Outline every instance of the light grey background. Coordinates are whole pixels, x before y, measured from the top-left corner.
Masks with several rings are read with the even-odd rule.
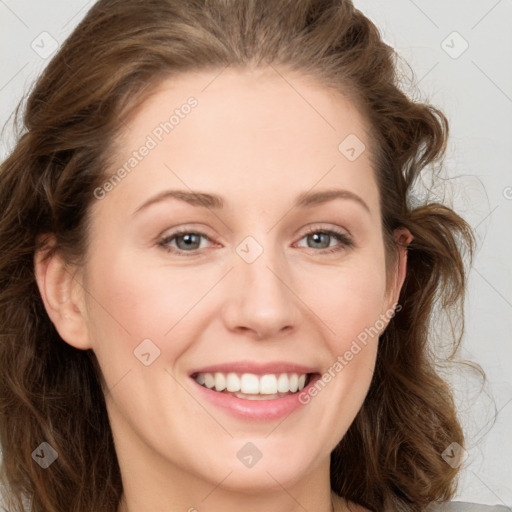
[[[483,394],[468,371],[451,377],[467,437],[467,458],[464,463],[457,500],[512,506],[512,374],[509,369],[512,364],[512,33],[512,0],[355,0],[356,5],[378,25],[384,37],[410,65],[423,99],[443,109],[450,121],[451,135],[444,167],[452,178],[451,193],[445,197],[476,229],[478,246],[469,282],[469,296],[466,308],[467,327],[460,356],[479,362],[489,377],[486,390]],[[53,44],[61,43],[81,19],[94,1],[76,0],[0,0],[0,125],[4,125],[20,98],[47,63]],[[8,126],[0,148],[0,158],[4,158],[13,142]]]

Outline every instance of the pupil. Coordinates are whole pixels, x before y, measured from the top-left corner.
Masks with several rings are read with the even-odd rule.
[[[321,241],[319,239],[320,237],[324,237],[328,239],[330,235],[329,235],[325,233],[316,233],[312,235],[310,235],[313,239],[314,243],[320,243],[321,245]],[[328,240],[327,239],[327,244],[322,247],[323,248],[325,248],[329,246]]]
[[[182,240],[185,242],[185,248],[190,248],[194,243],[197,244],[198,242],[198,236],[194,234],[187,234],[181,236],[177,238],[177,244],[179,247],[179,241]],[[194,236],[195,238],[197,240],[194,240]]]

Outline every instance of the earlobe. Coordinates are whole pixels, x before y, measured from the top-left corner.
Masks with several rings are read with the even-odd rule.
[[[84,314],[85,310],[81,285],[74,276],[74,272],[65,261],[58,250],[46,257],[54,239],[50,237],[51,243],[44,248],[37,251],[34,256],[34,268],[36,281],[47,313],[62,339],[72,346],[78,349],[87,349],[91,348],[89,344]]]

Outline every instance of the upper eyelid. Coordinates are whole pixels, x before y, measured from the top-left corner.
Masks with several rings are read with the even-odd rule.
[[[212,237],[206,232],[204,228],[198,228],[190,226],[190,228],[186,223],[183,228],[182,226],[173,228],[169,228],[162,232],[162,234],[158,236],[159,239],[175,236],[180,233],[193,233],[200,234],[206,236],[211,239]],[[339,226],[334,227],[321,225],[329,222],[321,222],[313,223],[305,228],[304,236],[312,231],[332,231],[341,230],[346,232],[347,236],[352,238],[352,234],[348,228]],[[295,236],[304,228],[295,231]],[[169,235],[163,235],[170,230],[171,234]],[[214,238],[217,235],[213,235]]]
[[[326,227],[313,225],[307,228],[303,235],[304,236],[311,233],[320,232],[333,232],[337,234],[339,232],[344,232],[340,234],[343,234],[347,236],[347,237],[353,239],[352,235],[348,229],[337,226],[338,227]]]
[[[192,233],[201,235],[211,239],[212,237],[202,228],[185,227],[183,228],[176,228],[173,232],[171,227],[171,233],[167,235],[164,234],[169,230],[164,231],[158,238],[167,238],[184,234]],[[303,237],[312,232],[329,232],[334,231],[341,230],[346,232],[347,236],[352,236],[349,230],[345,228],[337,227],[336,228],[332,227],[318,226],[314,225],[306,228],[306,232],[304,230]]]
[[[353,244],[353,238],[346,228],[333,228],[317,226],[314,225],[309,227],[295,243],[301,240],[305,237],[313,233],[323,232],[335,237],[344,236]],[[187,234],[194,234],[205,238],[212,243],[216,243],[213,238],[203,231],[197,229],[184,227],[186,228],[179,228],[168,235],[163,235],[158,238],[160,244],[165,245],[164,242],[173,240],[177,237]],[[340,232],[338,231],[346,231],[346,233]],[[184,251],[187,252],[194,252],[192,251]]]

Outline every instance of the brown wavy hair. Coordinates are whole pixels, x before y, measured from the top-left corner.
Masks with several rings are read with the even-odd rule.
[[[428,202],[413,207],[412,191],[417,179],[443,159],[448,135],[448,121],[435,106],[411,100],[402,90],[396,51],[384,43],[376,26],[347,0],[101,0],[95,4],[52,59],[17,112],[23,111],[22,126],[15,146],[0,170],[0,442],[3,448],[2,478],[10,511],[23,511],[23,502],[30,498],[31,512],[116,512],[122,492],[122,481],[105,404],[101,372],[92,350],[76,350],[60,338],[45,310],[34,276],[34,253],[45,246],[41,234],[54,234],[58,244],[51,250],[61,250],[72,262],[81,263],[87,247],[89,205],[94,201],[93,191],[109,176],[109,155],[126,116],[165,78],[192,70],[273,66],[277,69],[297,71],[349,96],[365,118],[371,134],[373,164],[380,191],[383,228],[389,267],[393,264],[393,229],[404,225],[415,236],[408,248],[408,271],[399,301],[402,307],[380,339],[374,378],[360,412],[331,456],[331,488],[338,494],[373,511],[422,511],[431,502],[448,500],[454,495],[457,472],[440,455],[451,442],[465,443],[449,385],[441,378],[433,345],[433,315],[441,311],[449,312],[458,329],[445,333],[453,349],[447,360],[453,357],[462,335],[464,295],[467,272],[465,255],[471,256],[474,241],[470,226],[448,206]],[[31,453],[45,440],[58,452],[58,461],[45,471],[34,462]]]

